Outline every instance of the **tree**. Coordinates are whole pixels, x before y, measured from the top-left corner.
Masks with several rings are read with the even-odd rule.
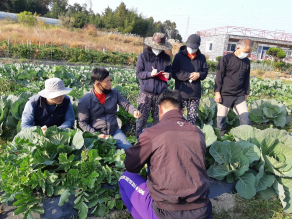
[[[59,16],[66,13],[68,4],[68,0],[52,0],[51,5],[51,11],[47,14],[44,16],[58,19]]]
[[[50,5],[52,0],[7,0],[1,0],[0,7],[1,5],[1,10],[8,11],[6,12],[19,13],[25,11],[26,11],[43,15],[48,13],[49,11],[49,5]],[[2,8],[3,6],[3,10]]]
[[[273,61],[274,60],[278,62],[283,60],[286,56],[285,50],[284,52],[282,49],[275,47],[270,47],[267,52],[267,54],[273,57]]]
[[[273,61],[274,60],[277,62],[274,65],[277,71],[281,71],[281,70],[285,63],[284,64],[283,60],[286,56],[285,50],[284,52],[282,49],[275,47],[270,47],[267,52],[267,54],[273,57]]]
[[[163,23],[160,22],[160,21],[156,23],[156,26],[159,32],[165,33],[167,38],[170,39],[175,39],[180,41],[181,43],[182,39],[182,38],[179,32],[176,28],[176,23],[174,22],[169,21],[171,20],[167,20]]]
[[[112,9],[109,7],[107,7],[103,13],[103,19],[104,27],[107,29],[115,28],[113,13]]]
[[[9,12],[10,10],[9,0],[3,0],[1,1],[0,2],[0,11],[4,11],[7,12],[5,11]]]

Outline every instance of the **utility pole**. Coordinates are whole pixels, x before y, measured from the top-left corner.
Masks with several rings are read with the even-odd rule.
[[[188,16],[187,23],[185,35],[185,41],[186,41],[189,35],[189,14]]]

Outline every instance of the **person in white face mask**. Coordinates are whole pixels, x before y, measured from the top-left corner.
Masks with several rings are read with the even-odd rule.
[[[192,34],[187,38],[186,46],[182,46],[179,51],[176,55],[174,59],[172,67],[173,77],[175,80],[175,89],[179,90],[183,98],[184,107],[187,109],[187,120],[194,125],[196,124],[196,118],[201,96],[201,81],[205,79],[208,73],[208,69],[205,56],[200,52],[199,48],[201,40],[200,36],[196,34]]]
[[[172,46],[168,41],[167,43],[165,34],[161,33],[154,33],[153,37],[149,37],[145,38],[144,43],[144,48],[143,52],[139,56],[137,62],[136,71],[136,75],[140,82],[140,92],[137,101],[138,109],[141,113],[141,117],[137,120],[136,125],[136,137],[138,138],[142,131],[145,127],[151,110],[153,121],[154,126],[159,120],[159,112],[158,105],[157,101],[159,96],[167,87],[167,81],[171,79],[171,74],[172,70],[171,65],[171,59],[169,55],[164,50],[171,50]]]
[[[250,85],[250,60],[247,58],[251,51],[253,43],[250,39],[244,39],[239,41],[236,51],[233,53],[228,54],[222,57],[218,64],[218,65],[215,83],[215,100],[217,103],[217,128],[219,129],[222,136],[227,132],[225,121],[226,118],[230,109],[233,108],[233,110],[239,117],[240,121],[240,125],[250,125],[251,123],[246,103],[247,97],[249,95]]]

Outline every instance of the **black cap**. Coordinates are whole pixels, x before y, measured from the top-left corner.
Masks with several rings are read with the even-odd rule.
[[[198,49],[198,48],[200,45],[201,40],[200,36],[196,34],[193,34],[189,36],[186,42],[187,47],[189,47],[193,49]]]

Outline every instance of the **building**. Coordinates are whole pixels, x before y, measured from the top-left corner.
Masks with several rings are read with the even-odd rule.
[[[277,47],[283,49],[286,53],[285,62],[292,62],[292,34],[285,33],[285,31],[270,31],[247,28],[238,27],[230,26],[216,28],[200,31],[196,33],[201,36],[201,44],[200,48],[201,52],[207,56],[211,60],[216,60],[216,57],[224,55],[235,51],[237,43],[240,39],[248,38],[252,40],[256,43],[254,48],[251,54],[250,58],[255,61],[268,59],[270,58],[266,53],[270,47]]]
[[[18,19],[16,15],[18,14],[5,12],[0,11],[0,20],[7,19],[9,19],[13,21],[17,21]],[[49,18],[43,17],[38,17],[38,20],[42,20],[43,21],[47,24],[54,25],[61,25],[61,21],[58,19]]]

